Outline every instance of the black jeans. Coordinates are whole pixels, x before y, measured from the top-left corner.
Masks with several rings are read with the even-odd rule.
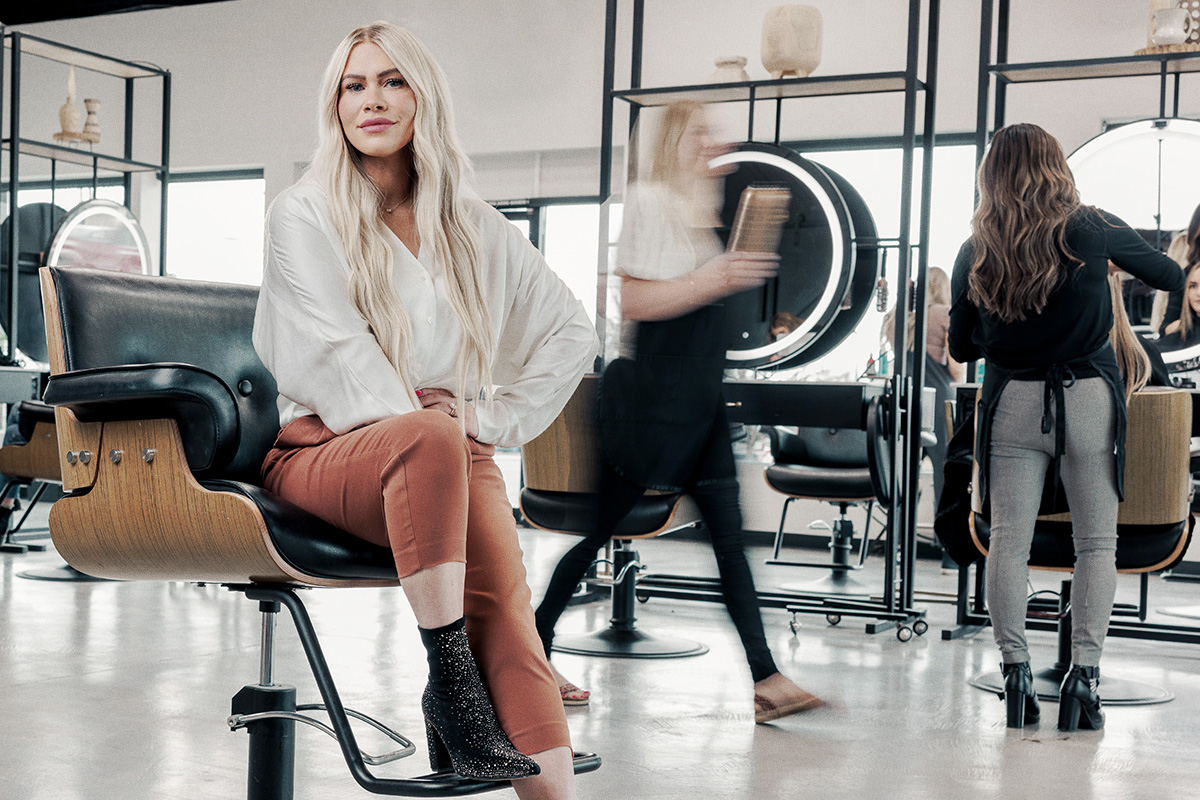
[[[717,563],[724,602],[739,634],[755,683],[778,671],[766,641],[753,576],[745,556],[737,479],[730,474],[733,459],[725,429],[724,436],[714,436],[685,491],[696,503],[708,529]],[[547,655],[550,655],[556,623],[599,550],[610,538],[620,522],[644,495],[645,489],[624,479],[606,463],[600,478],[596,513],[597,527],[564,555],[556,567],[545,595],[535,614],[537,628]]]

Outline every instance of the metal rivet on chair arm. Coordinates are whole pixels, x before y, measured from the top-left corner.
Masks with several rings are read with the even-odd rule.
[[[149,448],[147,448],[142,450],[142,456],[143,460],[147,463],[151,463],[154,459],[156,454],[156,450]]]
[[[85,465],[89,463],[92,455],[90,451],[84,450],[79,452],[79,459],[80,463]]]
[[[77,461],[77,454],[73,451],[67,451],[66,455],[66,459],[69,464],[74,465]]]
[[[114,450],[110,450],[109,455],[110,460],[115,464],[119,464],[121,460],[123,455],[123,451],[116,449],[112,449]]]

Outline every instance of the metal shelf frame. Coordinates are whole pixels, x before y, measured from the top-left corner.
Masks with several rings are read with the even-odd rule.
[[[982,0],[978,70],[976,130],[976,164],[981,162],[991,134],[1005,124],[1007,91],[1009,84],[1060,82],[1080,80],[1159,77],[1159,118],[1177,118],[1179,114],[1180,88],[1183,74],[1200,73],[1200,52],[1172,53],[1019,63],[1007,63],[1011,12],[1011,0]],[[992,113],[991,129],[988,126],[989,109]],[[993,44],[995,48],[995,62],[992,61]]]
[[[150,65],[123,60],[24,33],[6,30],[0,24],[0,37],[8,57],[9,71],[5,75],[5,59],[0,56],[0,129],[3,129],[5,106],[3,92],[7,90],[8,134],[0,142],[0,150],[7,151],[9,162],[7,193],[9,214],[15,221],[20,187],[20,155],[48,159],[51,165],[51,189],[55,186],[58,162],[91,167],[93,188],[98,185],[100,170],[121,173],[124,190],[124,205],[131,206],[134,173],[156,173],[161,183],[158,274],[165,274],[169,168],[171,75],[169,71]],[[22,62],[25,57],[41,58],[69,65],[124,81],[124,134],[122,155],[118,156],[21,137],[20,114],[22,99]],[[135,81],[144,79],[161,80],[161,147],[159,163],[134,160],[133,153],[134,99]],[[18,325],[18,269],[10,269],[10,303],[0,313],[4,318],[7,342],[0,356],[0,363],[12,364],[20,336]],[[20,250],[19,225],[9,225],[9,237],[0,244],[7,256],[7,263],[16,265]]]
[[[758,101],[775,101],[774,144],[780,145],[780,118],[784,99],[898,93],[904,96],[901,143],[903,152],[900,199],[898,259],[896,350],[905,352],[907,331],[903,322],[911,310],[916,314],[914,353],[924,351],[928,255],[940,13],[940,0],[908,0],[905,67],[899,71],[729,83],[644,88],[641,84],[645,0],[632,0],[631,51],[628,88],[616,89],[616,50],[619,0],[607,0],[599,194],[602,200],[611,197],[615,105],[619,100],[630,105],[629,132],[633,131],[640,109],[686,98],[716,103],[742,102],[747,104],[747,141],[755,141],[754,119]],[[918,482],[920,458],[921,394],[924,378],[924,359],[899,359],[890,392],[892,436],[897,445],[892,474],[892,505],[888,512],[889,540],[883,597],[856,611],[887,623],[868,627],[869,632],[913,623],[925,613],[913,607]],[[602,346],[596,369],[602,368],[607,290],[608,204],[601,202],[597,324]],[[918,145],[918,98],[924,96],[919,139],[924,158],[920,176],[915,175],[915,151]],[[657,589],[638,587],[641,595],[686,596],[674,587]],[[827,611],[807,596],[794,598],[805,606],[800,610],[823,613]],[[922,19],[926,24],[924,78],[919,77]],[[918,242],[910,241],[914,210],[918,215]],[[913,209],[913,186],[920,179],[919,208]],[[780,602],[779,597],[763,597],[765,605]]]

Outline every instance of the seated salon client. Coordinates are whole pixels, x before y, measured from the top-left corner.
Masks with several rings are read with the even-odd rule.
[[[319,143],[304,178],[275,198],[268,212],[265,268],[254,333],[256,349],[278,383],[282,430],[263,467],[264,486],[309,512],[361,538],[390,548],[428,655],[429,679],[422,699],[432,766],[477,779],[512,779],[520,798],[574,798],[572,753],[562,702],[536,632],[515,526],[501,473],[493,461],[494,445],[517,446],[534,437],[558,415],[594,357],[596,336],[584,310],[527,239],[471,191],[469,163],[457,140],[445,77],[423,44],[408,31],[380,21],[351,32],[334,51],[320,86]]]
[[[1186,316],[1194,318],[1197,313],[1194,308],[1189,316],[1187,312],[1191,301],[1186,297],[1187,291],[1167,292],[1157,292],[1155,296],[1151,323],[1152,329],[1167,334],[1180,334],[1179,325]],[[1187,228],[1173,237],[1166,253],[1188,271],[1200,265],[1200,204],[1193,211]],[[1173,342],[1172,350],[1186,345],[1179,344],[1178,337]]]
[[[1108,277],[1109,261],[1155,288],[1172,291],[1183,285],[1183,271],[1114,215],[1082,204],[1059,143],[1038,125],[1016,124],[997,130],[978,172],[979,203],[972,221],[972,236],[961,248],[953,270],[949,338],[950,356],[961,362],[986,357],[987,363],[979,406],[976,447],[981,501],[990,505],[991,538],[986,567],[989,614],[1001,655],[1008,728],[1039,721],[1040,711],[1033,687],[1025,630],[1029,554],[1039,508],[1062,510],[1060,488],[1070,506],[1075,557],[1070,668],[1061,685],[1058,728],[1065,731],[1104,726],[1099,694],[1099,662],[1116,590],[1117,503],[1122,499],[1127,388],[1108,336],[1114,320]],[[1048,474],[1055,498],[1041,497]]]
[[[1160,348],[1164,350],[1178,350],[1200,344],[1200,257],[1187,271],[1182,304],[1176,317],[1165,326],[1160,342]]]
[[[721,150],[711,133],[705,108],[692,101],[668,105],[653,147],[649,180],[629,185],[615,266],[621,277],[621,355],[606,368],[600,389],[598,427],[602,453],[596,528],[561,558],[535,616],[546,654],[551,652],[555,626],[596,553],[648,489],[688,492],[695,500],[710,534],[725,603],[743,644],[753,681],[755,720],[762,723],[824,704],[778,671],[766,641],[753,579],[744,551],[738,485],[721,388],[725,361],[723,298],[760,285],[774,275],[779,257],[773,253],[724,253],[713,229],[718,223],[719,178],[707,165]],[[587,700],[586,692],[559,678],[564,702],[578,704]]]

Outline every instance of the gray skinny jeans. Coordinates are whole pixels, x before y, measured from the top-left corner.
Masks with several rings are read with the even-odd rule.
[[[1068,425],[1059,474],[1071,509],[1076,561],[1072,592],[1072,663],[1083,666],[1098,666],[1114,600],[1116,585],[1116,532],[1118,503],[1114,449],[1116,412],[1112,390],[1101,377],[1078,380],[1063,392]],[[1029,661],[1025,631],[1027,604],[1028,561],[1043,483],[1054,453],[1056,430],[1041,434],[1044,382],[1013,380],[1006,385],[996,407],[992,430],[989,487],[991,510],[991,536],[986,568],[988,604],[994,635],[1005,663]]]

